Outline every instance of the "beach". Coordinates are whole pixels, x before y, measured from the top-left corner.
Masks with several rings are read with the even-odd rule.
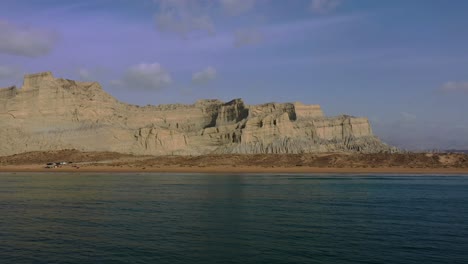
[[[76,150],[60,150],[58,151],[36,152],[28,152],[0,158],[0,172],[102,172],[117,173],[121,172],[196,173],[299,173],[303,174],[318,173],[373,174],[377,173],[394,174],[449,174],[468,175],[468,155],[456,153],[385,153],[363,154],[335,153],[301,154],[266,154],[244,155],[235,154],[187,156],[143,156],[110,152],[83,152]],[[55,164],[50,167],[46,164]]]
[[[128,173],[132,172],[141,173],[147,172],[160,173],[214,173],[218,174],[229,173],[283,173],[306,174],[339,173],[337,174],[417,174],[424,175],[439,174],[462,175],[468,175],[468,168],[395,168],[391,167],[373,168],[355,168],[347,167],[338,168],[328,167],[324,168],[316,167],[275,167],[243,166],[230,167],[220,166],[196,167],[174,166],[148,167],[118,166],[120,167],[97,165],[80,166],[79,168],[68,166],[64,166],[59,168],[49,169],[41,165],[11,165],[0,167],[0,172],[37,172],[58,173],[62,172],[73,173],[81,173],[85,172],[94,173]]]

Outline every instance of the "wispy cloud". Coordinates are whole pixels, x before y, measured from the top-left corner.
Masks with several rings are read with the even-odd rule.
[[[440,89],[441,90],[445,92],[468,92],[468,81],[455,82],[452,81],[444,83]]]
[[[215,79],[217,75],[217,73],[216,69],[210,66],[199,72],[194,73],[192,76],[192,82],[196,84],[203,84]]]
[[[224,10],[230,14],[231,15],[238,15],[252,10],[256,4],[256,0],[221,0],[221,4]]]
[[[249,45],[254,45],[262,42],[264,38],[264,36],[259,30],[255,29],[240,29],[242,30],[237,30],[234,35],[234,44],[237,48],[238,47]]]
[[[115,80],[111,81],[111,84],[122,87],[130,89],[157,90],[159,90],[168,85],[172,83],[172,78],[168,71],[162,67],[159,63],[154,63],[150,64],[144,63],[139,63],[141,64],[134,65],[128,68],[125,73],[123,78],[120,80]]]
[[[310,4],[310,10],[315,13],[322,14],[328,13],[335,10],[341,3],[341,0],[312,0]]]
[[[163,32],[177,33],[184,37],[193,32],[206,32],[212,34],[216,31],[211,17],[206,14],[206,8],[200,1],[186,0],[155,0],[160,10],[154,15],[157,28]]]
[[[37,57],[45,55],[51,52],[59,38],[57,33],[49,30],[15,25],[7,21],[0,20],[0,53],[29,57]]]

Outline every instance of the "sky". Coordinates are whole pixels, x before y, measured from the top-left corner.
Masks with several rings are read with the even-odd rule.
[[[333,116],[343,114],[368,117],[377,136],[386,142],[407,149],[468,149],[468,15],[468,0],[399,0],[385,1],[363,0],[73,0],[1,0],[0,5],[0,87],[21,86],[23,74],[50,71],[57,77],[85,81],[98,81],[106,91],[122,101],[134,104],[192,103],[201,98],[217,98],[225,101],[242,97],[247,104],[300,101],[307,104],[320,104],[326,115]]]

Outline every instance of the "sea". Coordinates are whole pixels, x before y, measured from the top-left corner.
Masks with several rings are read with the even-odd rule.
[[[279,174],[172,174],[150,173],[0,173],[0,263],[245,263],[406,263],[437,263],[468,264],[468,176],[428,175],[350,175],[328,174],[301,175]]]

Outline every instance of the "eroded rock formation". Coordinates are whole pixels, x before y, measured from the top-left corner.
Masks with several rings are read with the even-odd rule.
[[[162,155],[195,155],[213,153],[294,153],[346,151],[369,152],[394,151],[395,149],[383,143],[374,136],[367,118],[347,116],[325,117],[319,105],[306,105],[299,103],[270,103],[259,105],[247,105],[239,98],[226,103],[218,100],[200,100],[191,105],[176,104],[141,107],[120,102],[104,91],[97,82],[78,82],[70,80],[54,78],[50,72],[36,74],[26,75],[21,90],[14,87],[0,89],[0,155],[7,155],[29,151],[43,150],[75,149],[86,151],[112,151],[124,153]]]

